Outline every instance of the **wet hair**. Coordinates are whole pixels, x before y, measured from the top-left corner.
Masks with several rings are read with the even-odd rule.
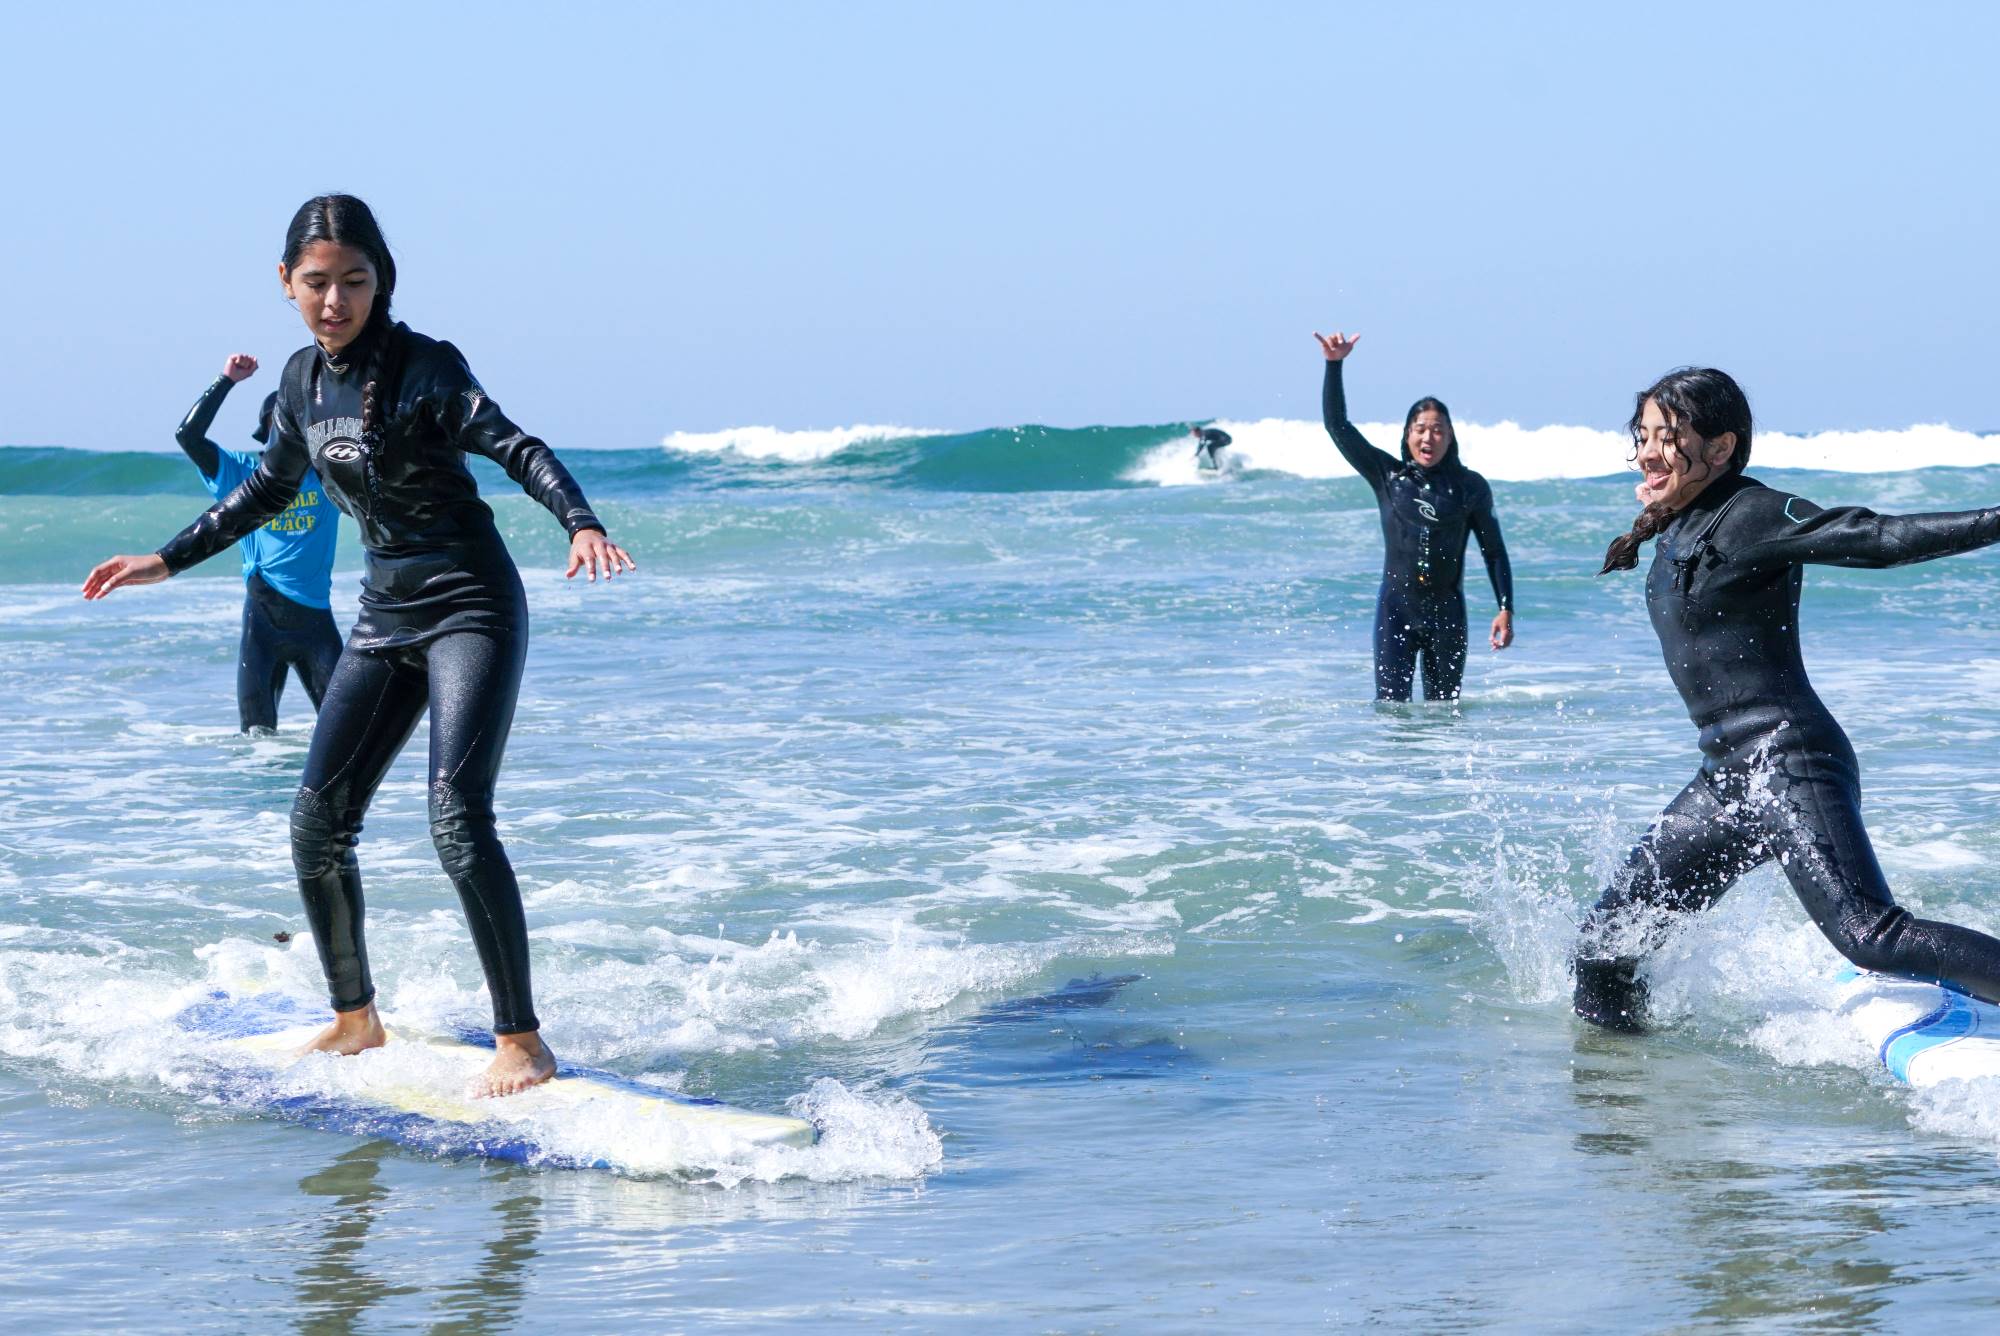
[[[377,289],[368,320],[356,338],[367,343],[367,357],[362,378],[362,435],[364,444],[374,445],[380,438],[380,405],[393,375],[392,346],[395,341],[385,336],[392,323],[390,311],[397,278],[395,262],[374,214],[364,201],[351,195],[331,194],[311,198],[296,211],[286,232],[283,261],[289,273],[310,244],[326,242],[353,247],[367,257],[377,273]]]
[[[1642,420],[1647,403],[1655,403],[1678,432],[1690,432],[1705,442],[1733,432],[1737,443],[1722,476],[1727,477],[1743,472],[1750,457],[1753,421],[1746,395],[1736,381],[1726,373],[1716,368],[1681,367],[1667,373],[1646,389],[1638,392],[1627,428],[1633,439],[1635,461],[1642,438]],[[1674,509],[1664,500],[1651,503],[1636,517],[1629,532],[1610,542],[1600,574],[1635,568],[1640,546],[1658,533],[1673,516]],[[1694,463],[1678,438],[1672,445],[1685,464]]]
[[[273,429],[273,416],[279,396],[278,391],[273,391],[265,397],[259,411],[257,425],[251,436],[261,445],[269,445]]]
[[[1417,416],[1426,411],[1437,411],[1442,418],[1450,441],[1440,467],[1458,463],[1458,440],[1448,407],[1436,397],[1426,396],[1413,403],[1407,413],[1401,437],[1401,457],[1406,465],[1414,462],[1408,444],[1410,432]]]

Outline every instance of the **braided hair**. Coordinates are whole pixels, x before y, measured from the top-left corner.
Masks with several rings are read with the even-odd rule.
[[[395,372],[395,339],[389,337],[392,324],[391,307],[397,279],[396,263],[374,215],[365,202],[351,195],[331,194],[311,198],[296,211],[286,232],[283,261],[288,271],[298,263],[307,246],[323,241],[352,247],[365,255],[376,271],[377,289],[367,322],[356,338],[368,348],[362,379],[362,442],[371,450],[381,443],[382,406]]]
[[[1736,445],[1723,476],[1740,474],[1749,461],[1753,421],[1747,397],[1730,375],[1715,368],[1681,367],[1671,371],[1636,396],[1634,409],[1626,427],[1633,438],[1635,462],[1642,437],[1642,418],[1648,402],[1655,404],[1675,427],[1706,441],[1734,432]],[[1610,542],[1600,574],[1635,568],[1640,547],[1665,527],[1676,511],[1665,499],[1648,504],[1635,519],[1629,531]],[[1693,462],[1678,439],[1672,447],[1686,464]]]

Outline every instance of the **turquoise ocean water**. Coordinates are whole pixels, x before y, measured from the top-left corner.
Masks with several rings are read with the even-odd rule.
[[[1833,957],[1772,871],[1757,872],[1664,953],[1653,979],[1668,1028],[1641,1040],[1584,1032],[1567,1013],[1564,958],[1577,909],[1696,763],[1693,733],[1663,673],[1634,577],[1593,579],[1598,554],[1633,512],[1615,436],[1563,429],[1465,436],[1467,461],[1493,475],[1522,604],[1515,650],[1475,653],[1458,707],[1373,705],[1367,652],[1381,542],[1372,500],[1307,424],[1228,424],[1245,445],[1228,477],[1196,484],[1178,426],[972,433],[728,433],[564,455],[643,570],[607,589],[564,584],[557,527],[490,469],[480,473],[527,579],[536,633],[498,810],[529,904],[541,1014],[561,1055],[653,1083],[818,1120],[811,1151],[709,1150],[667,1178],[497,1163],[299,1126],[217,1099],[213,1052],[163,1020],[219,983],[250,977],[310,1001],[320,989],[291,882],[285,822],[312,715],[294,683],[275,737],[239,737],[231,694],[240,588],[233,561],[87,606],[74,587],[99,556],[152,548],[201,508],[201,490],[178,455],[0,449],[0,1318],[11,1331],[1281,1330],[1966,1329],[2000,1301],[2000,1089],[1895,1087],[1827,1010]],[[1862,756],[1869,822],[1898,895],[1924,911],[2000,932],[2000,553],[1893,571],[1808,573],[1807,662]],[[421,730],[378,799],[363,840],[372,950],[386,1008],[416,1024],[478,1023],[487,1012],[478,969],[425,828]],[[1914,428],[1871,455],[1864,440],[1774,442],[1773,463],[1822,458],[1839,470],[1751,470],[1822,502],[1937,510],[2000,501],[1992,438]],[[351,618],[358,561],[345,538],[335,613]],[[641,1129],[602,1127],[590,1148],[613,1162]],[[1489,603],[1476,556],[1467,580],[1477,628]],[[1855,460],[1975,465],[1857,473]],[[333,1062],[306,1078],[342,1098]]]

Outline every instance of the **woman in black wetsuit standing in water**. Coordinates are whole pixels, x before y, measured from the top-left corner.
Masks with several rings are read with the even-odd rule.
[[[1798,614],[1804,563],[1880,569],[1965,552],[2000,542],[2000,509],[1890,517],[1857,507],[1826,509],[1743,476],[1751,445],[1752,416],[1742,389],[1721,370],[1683,368],[1640,393],[1629,425],[1643,479],[1636,491],[1644,507],[1629,533],[1611,543],[1602,571],[1632,569],[1643,541],[1659,536],[1646,584],[1647,605],[1671,678],[1700,733],[1703,766],[1640,842],[1584,922],[1576,962],[1575,1010],[1586,1019],[1614,1029],[1640,1029],[1646,990],[1636,968],[1676,916],[1705,908],[1750,870],[1775,856],[1809,915],[1843,956],[1863,969],[1947,986],[1989,1002],[2000,1002],[2000,941],[1968,928],[1916,918],[1895,904],[1860,818],[1858,764],[1848,739],[1811,688],[1800,653]]]
[[[1513,643],[1511,570],[1485,478],[1461,465],[1448,409],[1438,399],[1426,397],[1413,404],[1406,415],[1401,462],[1367,442],[1346,415],[1342,368],[1359,337],[1338,332],[1332,337],[1315,334],[1326,360],[1323,394],[1323,423],[1343,457],[1370,486],[1377,499],[1385,542],[1385,560],[1374,625],[1374,656],[1377,700],[1409,701],[1421,656],[1426,700],[1457,699],[1467,651],[1467,616],[1462,589],[1464,556],[1468,535],[1477,539],[1498,604],[1488,637],[1492,649],[1501,650]]]
[[[284,510],[309,467],[359,528],[367,557],[359,615],[320,708],[291,822],[292,852],[306,911],[327,980],[336,1019],[307,1048],[350,1054],[384,1043],[362,932],[363,898],[355,847],[370,798],[427,707],[431,710],[429,818],[438,854],[461,899],[491,994],[497,1052],[480,1083],[483,1094],[508,1095],[551,1077],[556,1069],[533,1008],[526,929],[519,888],[493,823],[494,787],[515,709],[529,628],[520,578],[467,466],[466,452],[487,456],[552,513],[572,537],[567,575],[611,576],[635,566],[607,537],[572,478],[545,443],[520,431],[485,394],[456,349],[390,320],[396,266],[371,211],[356,197],[331,194],[308,201],[291,221],[279,274],[315,340],[286,366],[274,415],[275,439],[251,477],[153,555],[112,557],[91,571],[82,593],[94,600],[125,584],[155,583],[211,557]]]

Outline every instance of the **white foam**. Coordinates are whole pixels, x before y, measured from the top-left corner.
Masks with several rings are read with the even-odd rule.
[[[1898,472],[1930,467],[1964,467],[2000,464],[2000,435],[1982,435],[1941,424],[1919,424],[1901,430],[1824,432],[1804,435],[1760,432],[1753,439],[1755,466],[1867,473]],[[1626,470],[1632,447],[1626,432],[1568,425],[1525,427],[1510,420],[1488,425],[1469,421],[1457,423],[1463,462],[1492,480],[1509,481],[1602,477]],[[1310,478],[1354,477],[1319,422],[1268,418],[1215,423],[1234,438],[1224,455],[1246,471],[1274,471]],[[1179,486],[1201,482],[1187,438],[1178,434],[1149,453],[1126,475],[1128,480]],[[1394,455],[1401,431],[1401,423],[1356,424],[1370,442]]]
[[[933,430],[886,425],[857,424],[852,426],[822,429],[786,430],[768,426],[745,426],[704,433],[674,432],[661,439],[664,449],[700,455],[731,453],[754,459],[775,459],[798,464],[824,459],[859,442],[892,440],[946,434]]]
[[[889,942],[823,946],[784,933],[757,944],[581,922],[545,935],[543,949],[560,962],[540,978],[548,1010],[564,1022],[554,1037],[565,1058],[591,1065],[657,1062],[662,1049],[713,1053],[866,1036],[896,1017],[914,1017],[1022,980],[1060,953],[1060,944],[1026,948],[956,944],[912,928]],[[162,1022],[212,992],[275,992],[315,1010],[324,1005],[318,963],[308,936],[284,945],[233,937],[199,949],[204,975],[194,980],[147,969],[132,950],[45,949],[50,932],[9,931],[0,947],[0,1057],[54,1068],[71,1076],[212,1103],[239,1054]],[[650,1120],[537,1120],[516,1107],[496,1105],[496,1128],[529,1137],[548,1159],[656,1173],[664,1161],[679,1176],[725,1184],[803,1176],[818,1181],[921,1176],[940,1167],[943,1143],[921,1108],[900,1094],[816,1078],[786,1106],[820,1128],[820,1140],[810,1148],[770,1147],[695,1135],[664,1149]],[[450,913],[389,918],[399,948],[378,978],[391,1022],[442,1032],[486,1012],[483,989],[459,968],[463,933]],[[391,1048],[357,1059],[310,1058],[280,1075],[275,1093],[359,1101],[386,1073],[422,1085],[421,1052]],[[600,944],[650,947],[637,963],[579,954],[576,948]],[[651,1084],[678,1088],[681,1072],[653,1075]]]

